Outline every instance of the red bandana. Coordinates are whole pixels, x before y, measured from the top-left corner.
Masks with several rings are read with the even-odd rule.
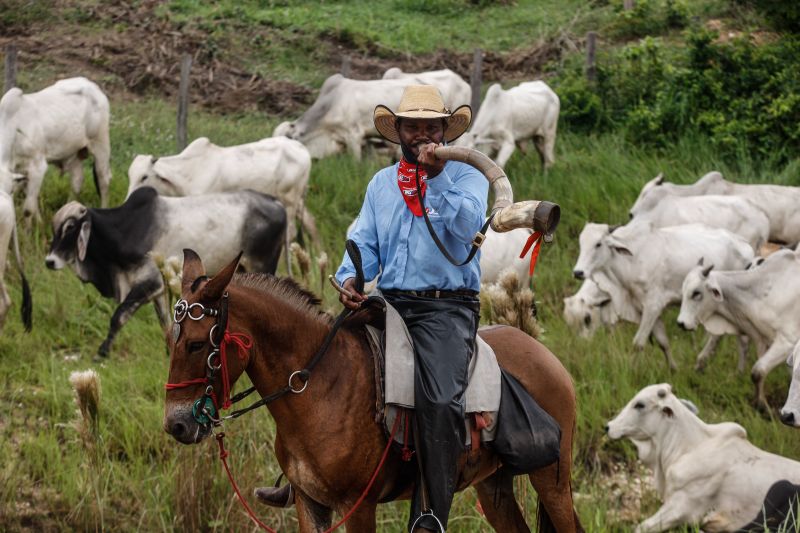
[[[417,196],[416,183],[416,165],[409,163],[404,158],[399,162],[398,173],[398,185],[404,200],[411,211],[415,216],[423,216],[421,202]],[[419,171],[420,183],[420,188],[423,198],[424,197],[427,185],[426,180],[428,175],[421,167]]]

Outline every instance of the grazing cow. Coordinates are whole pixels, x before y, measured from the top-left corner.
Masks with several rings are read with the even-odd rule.
[[[380,138],[373,122],[373,111],[378,104],[396,107],[406,86],[414,83],[412,79],[360,80],[348,79],[338,73],[326,79],[314,104],[300,117],[296,121],[280,123],[273,135],[284,135],[301,142],[307,147],[312,157],[318,159],[343,151],[348,151],[357,159],[361,159],[362,143],[371,138]]]
[[[286,250],[291,239],[297,235],[295,222],[298,218],[314,242],[319,243],[314,218],[305,208],[304,201],[310,173],[311,161],[309,153],[301,143],[284,137],[268,138],[252,143],[228,147],[222,147],[212,144],[208,138],[202,137],[195,140],[178,155],[155,158],[150,155],[137,155],[128,170],[129,182],[128,196],[139,187],[148,186],[155,188],[160,194],[168,196],[184,196],[224,192],[231,192],[248,189],[274,196],[286,207],[288,223]]]
[[[630,296],[613,302],[616,311],[623,317],[642,316],[634,340],[634,346],[639,349],[643,348],[648,337],[653,334],[661,347],[671,368],[676,368],[670,352],[665,328],[660,316],[668,305],[680,302],[682,283],[688,272],[703,257],[710,262],[727,265],[731,268],[742,268],[753,260],[753,250],[742,238],[725,230],[694,224],[655,229],[650,223],[632,223],[613,231],[608,225],[589,223],[580,234],[580,254],[573,271],[574,276],[579,279],[591,278],[604,291],[612,295],[620,287]],[[625,304],[634,308],[628,309]]]
[[[769,240],[786,244],[792,244],[800,241],[800,212],[797,208],[800,203],[800,187],[759,184],[741,184],[728,181],[718,172],[714,171],[705,175],[695,183],[690,185],[678,185],[666,182],[661,174],[646,184],[642,189],[631,211],[631,216],[651,210],[661,202],[665,196],[731,195],[744,198],[760,209],[769,218]]]
[[[644,387],[605,428],[610,439],[629,438],[636,446],[640,460],[654,472],[655,487],[663,502],[659,510],[635,528],[636,533],[660,532],[684,525],[696,525],[706,532],[734,531],[751,522],[760,512],[768,492],[775,483],[784,479],[796,484],[800,481],[800,463],[759,449],[748,441],[745,429],[733,422],[706,424],[684,403],[674,395],[670,385],[666,383]]]
[[[682,288],[682,301],[678,322],[681,327],[691,330],[703,323],[707,330],[745,332],[751,339],[758,340],[769,346],[751,369],[751,377],[755,384],[758,406],[766,411],[769,407],[764,392],[764,381],[768,373],[786,359],[800,336],[800,308],[797,304],[800,294],[800,260],[795,252],[787,249],[772,254],[758,266],[750,270],[720,271],[697,267],[687,275]]]
[[[16,261],[22,280],[23,301],[22,306],[22,318],[26,331],[31,330],[31,318],[32,304],[29,286],[24,274],[18,243],[14,203],[12,197],[7,193],[0,191],[0,332],[2,330],[11,302],[4,282],[7,256],[9,245],[13,237],[13,243]]]
[[[272,197],[252,191],[246,191],[174,198],[159,196],[153,188],[143,187],[133,192],[123,205],[110,209],[88,209],[77,202],[70,202],[59,210],[53,217],[53,241],[46,259],[47,268],[59,269],[68,264],[83,282],[90,282],[106,297],[114,298],[120,304],[112,316],[108,334],[97,354],[106,357],[112,342],[119,330],[140,306],[153,300],[162,326],[166,325],[168,317],[162,297],[158,298],[164,291],[162,276],[152,255],[166,258],[181,255],[184,248],[192,248],[202,254],[211,272],[215,272],[243,250],[243,268],[253,271],[275,273],[286,224],[286,213],[282,205]]]
[[[591,279],[584,279],[580,288],[574,295],[564,298],[564,319],[572,329],[578,330],[580,336],[586,338],[591,337],[601,325],[615,325],[621,317],[616,313],[610,294],[604,291]]]
[[[516,144],[524,154],[522,143],[532,138],[545,170],[554,164],[554,149],[560,106],[560,99],[543,81],[526,82],[507,90],[503,90],[499,83],[490,86],[469,132],[460,138],[457,144],[480,149],[491,157],[495,154],[495,160],[500,167],[504,166],[512,154]]]
[[[683,224],[699,223],[712,227],[725,229],[745,238],[755,251],[768,241],[770,223],[763,211],[743,197],[715,195],[695,196],[681,196],[665,195],[649,211],[631,210],[631,221],[648,221],[656,227],[665,227]]]
[[[398,68],[394,67],[387,70],[381,79],[409,79],[413,84],[433,85],[438,88],[447,107],[452,110],[462,105],[468,105],[471,103],[472,91],[470,85],[457,74],[449,69],[440,70],[417,73],[406,73]]]
[[[93,157],[93,171],[102,206],[107,206],[110,179],[109,106],[108,99],[98,86],[85,78],[77,77],[58,81],[53,85],[38,92],[24,95],[19,88],[12,88],[0,100],[0,189],[11,194],[15,181],[27,180],[26,197],[23,207],[24,216],[39,218],[38,195],[49,162],[56,164],[71,175],[72,188],[75,194],[79,193],[83,182],[83,161],[90,153]]]

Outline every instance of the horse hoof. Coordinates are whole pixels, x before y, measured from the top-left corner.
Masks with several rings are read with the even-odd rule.
[[[281,487],[264,487],[256,488],[254,492],[259,502],[269,506],[281,508],[289,507],[294,504],[294,492],[290,484],[288,484]]]

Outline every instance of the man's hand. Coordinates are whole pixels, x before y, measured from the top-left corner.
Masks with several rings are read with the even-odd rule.
[[[351,310],[356,310],[360,308],[361,302],[365,301],[368,298],[363,294],[357,292],[355,288],[355,278],[348,278],[343,284],[344,289],[351,293],[352,299],[343,293],[340,293],[339,300],[345,307]]]
[[[435,149],[443,144],[429,143],[419,147],[419,154],[417,158],[420,164],[427,173],[428,178],[432,178],[438,175],[443,169],[446,162],[447,161],[438,159],[434,154]]]

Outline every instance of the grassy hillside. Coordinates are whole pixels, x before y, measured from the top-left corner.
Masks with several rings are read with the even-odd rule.
[[[50,272],[43,265],[51,235],[50,216],[70,198],[67,180],[50,170],[41,197],[44,223],[22,232],[22,245],[35,302],[33,332],[25,333],[18,318],[19,282],[13,267],[5,273],[15,305],[0,336],[0,359],[5,369],[0,380],[0,399],[7,408],[0,420],[0,520],[1,530],[245,530],[253,528],[232,495],[211,441],[195,447],[180,446],[161,429],[167,364],[162,333],[150,308],[141,309],[119,335],[109,361],[97,366],[90,360],[104,336],[114,305],[68,271]],[[556,166],[544,176],[534,153],[514,155],[506,167],[517,197],[545,199],[560,203],[564,215],[554,243],[543,248],[534,284],[545,344],[558,355],[575,379],[579,405],[573,481],[579,515],[588,531],[625,531],[658,508],[656,497],[638,484],[643,475],[630,443],[608,441],[601,428],[643,385],[665,381],[699,406],[702,418],[711,423],[730,419],[743,425],[756,446],[800,459],[799,434],[752,409],[750,377],[735,373],[736,344],[727,338],[703,375],[691,370],[704,335],[680,331],[675,324],[676,309],[667,314],[667,327],[680,370],[670,374],[659,351],[650,345],[640,354],[631,349],[634,325],[623,325],[587,340],[576,337],[561,319],[562,299],[580,286],[570,273],[577,256],[577,237],[585,221],[623,223],[641,185],[663,170],[671,181],[690,182],[714,168],[735,181],[800,185],[800,160],[790,158],[788,163],[725,155],[706,137],[683,132],[665,146],[644,148],[623,131],[611,129],[599,134],[562,125],[556,147]],[[221,2],[210,8],[207,3],[182,0],[163,5],[144,1],[121,7],[94,1],[62,2],[40,17],[13,21],[17,37],[30,44],[43,39],[42,28],[52,28],[54,43],[68,37],[102,43],[129,37],[136,27],[179,28],[187,42],[218,43],[211,60],[204,56],[199,65],[216,60],[308,89],[307,97],[324,77],[338,68],[341,51],[369,56],[371,62],[353,63],[358,73],[417,55],[425,62],[445,61],[436,50],[449,49],[455,59],[471,57],[472,46],[485,46],[500,65],[535,48],[538,41],[568,28],[571,38],[596,25],[620,29],[624,17],[613,3],[583,7],[583,3],[529,2],[503,3],[446,1],[436,5],[411,1],[359,2]],[[175,150],[175,112],[169,85],[130,86],[115,59],[130,51],[82,62],[90,54],[56,47],[21,56],[20,86],[36,88],[63,74],[100,73],[112,92],[112,204],[120,204],[127,190],[126,168],[136,153],[168,154]],[[342,255],[344,230],[358,211],[367,180],[388,161],[371,155],[359,163],[344,154],[314,163],[307,203],[317,218],[324,249],[334,267]],[[272,451],[275,430],[266,411],[254,413],[226,425],[232,467],[247,495],[254,486],[272,483],[279,472]],[[189,122],[190,137],[204,135],[221,144],[236,144],[267,136],[281,118],[292,114],[257,105],[238,109],[232,104],[225,113],[192,106]],[[100,440],[90,454],[77,430],[69,373],[94,367],[101,375]],[[457,495],[452,521],[452,531],[487,531],[476,509],[473,491]],[[381,506],[378,530],[398,533],[405,528],[407,503]],[[284,532],[296,529],[295,512],[257,508],[264,522]],[[777,368],[767,381],[768,396],[775,407],[782,403],[789,383],[787,369]],[[693,17],[728,13],[727,23],[748,18],[713,2],[692,3]],[[181,50],[159,32],[129,46],[134,50],[146,50],[157,37],[169,52]],[[532,489],[517,485],[530,517],[536,508]],[[88,180],[80,199],[91,206],[100,203]],[[338,312],[335,294],[324,288],[324,307]],[[667,43],[680,37],[667,27],[662,36]],[[315,272],[309,286],[319,291],[320,281]],[[5,10],[2,25],[16,12]],[[442,33],[425,31],[435,23]],[[620,30],[620,47],[629,38]],[[265,43],[247,41],[260,34]],[[154,18],[127,17],[142,12]],[[402,24],[414,38],[402,36]]]

